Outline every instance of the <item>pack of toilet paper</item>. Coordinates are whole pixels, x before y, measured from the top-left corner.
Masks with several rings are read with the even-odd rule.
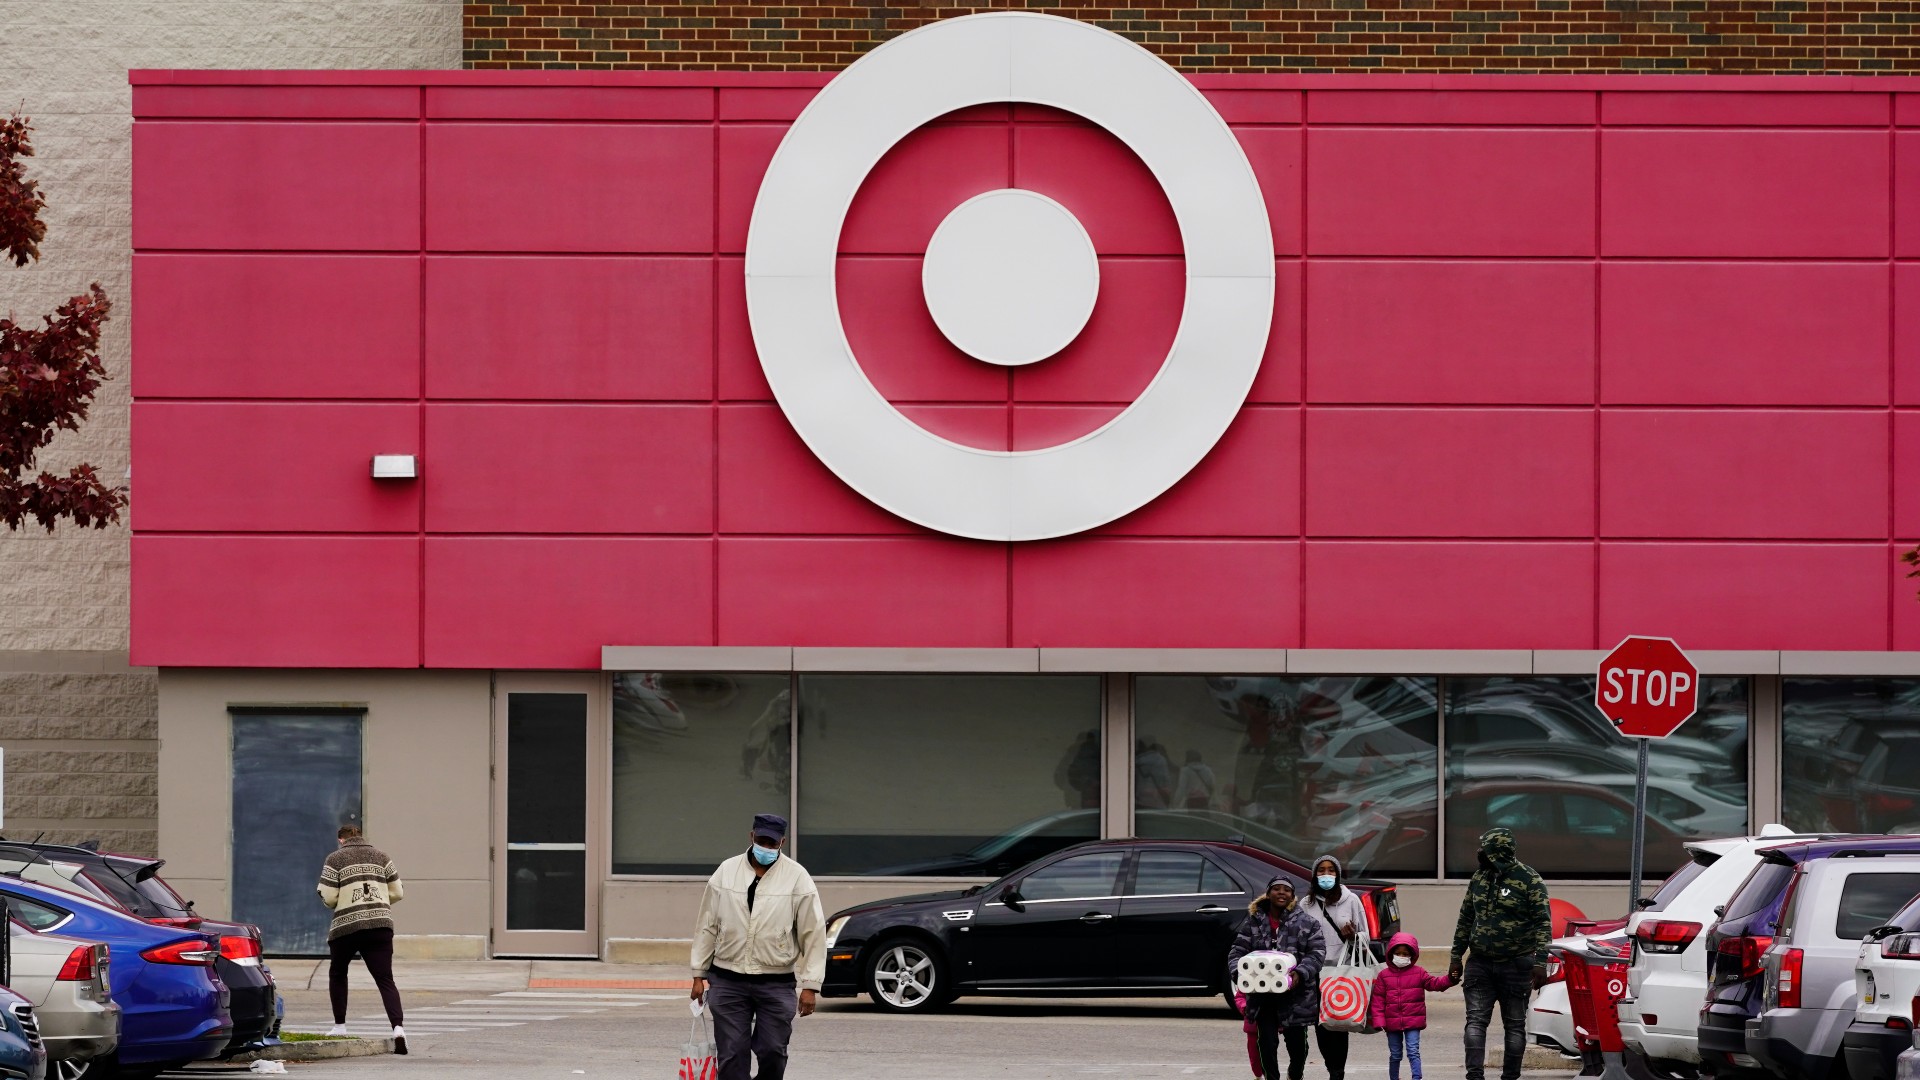
[[[1241,957],[1237,963],[1235,991],[1245,994],[1263,993],[1270,994],[1287,992],[1294,985],[1293,972],[1298,962],[1290,952],[1264,950],[1250,952]]]

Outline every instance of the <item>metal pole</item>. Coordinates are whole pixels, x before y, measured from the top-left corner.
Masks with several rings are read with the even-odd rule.
[[[1638,744],[1630,875],[1631,879],[1629,917],[1639,910],[1645,834],[1645,822],[1649,739],[1641,738],[1636,740]]]

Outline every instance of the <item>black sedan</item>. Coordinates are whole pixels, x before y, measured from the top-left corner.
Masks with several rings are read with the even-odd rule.
[[[1304,892],[1307,867],[1243,842],[1131,839],[1082,844],[1048,855],[986,886],[890,899],[839,911],[828,922],[825,997],[867,995],[884,1010],[926,1012],[965,994],[1053,992],[1192,995],[1227,994],[1225,955],[1251,903],[1273,876],[1286,875]],[[1367,910],[1370,936],[1378,943],[1400,929],[1394,885],[1356,880],[1352,883]]]

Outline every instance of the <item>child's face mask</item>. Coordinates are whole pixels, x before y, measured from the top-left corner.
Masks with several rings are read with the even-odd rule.
[[[1398,968],[1406,968],[1412,964],[1412,959],[1406,956],[1397,954],[1391,957],[1391,963]]]

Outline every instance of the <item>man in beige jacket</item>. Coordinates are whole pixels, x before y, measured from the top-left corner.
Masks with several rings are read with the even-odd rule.
[[[753,819],[749,850],[722,863],[708,881],[696,925],[692,955],[692,999],[704,1000],[713,1017],[718,1057],[718,1080],[749,1080],[749,1052],[758,1062],[758,1080],[783,1080],[793,1020],[813,1013],[825,970],[825,924],[815,885],[807,871],[780,851],[788,832],[785,817],[761,813]]]

